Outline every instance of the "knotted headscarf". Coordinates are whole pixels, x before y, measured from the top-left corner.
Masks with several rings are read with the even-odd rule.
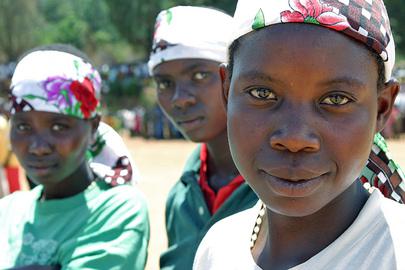
[[[362,43],[380,56],[384,62],[385,66],[385,77],[387,82],[391,77],[393,68],[395,61],[395,46],[386,9],[382,0],[265,0],[239,0],[234,17],[235,18],[236,28],[233,37],[233,41],[248,33],[270,25],[282,23],[307,23],[314,24],[340,32]]]
[[[69,53],[53,50],[40,50],[28,54],[18,63],[12,78],[11,91],[12,113],[28,111],[42,111],[62,114],[88,120],[99,114],[100,102],[101,79],[99,73],[91,64],[76,56]],[[121,137],[107,124],[100,123],[94,141],[90,146],[87,152],[87,159],[90,166],[96,174],[111,186],[121,185],[130,182],[136,183],[139,179],[139,174],[130,154]]]
[[[220,11],[209,8],[186,6],[178,6],[160,12],[156,19],[152,50],[148,64],[151,75],[154,68],[162,62],[179,59],[206,59],[221,62],[227,62],[227,49],[233,29],[232,17]]]
[[[65,52],[49,50],[41,51],[41,50],[30,53],[21,59],[17,65],[13,75],[11,84],[12,114],[21,111],[33,111],[31,110],[59,113],[84,119],[89,119],[99,114],[99,99],[101,84],[101,79],[99,73],[93,68],[91,64],[76,56]]]

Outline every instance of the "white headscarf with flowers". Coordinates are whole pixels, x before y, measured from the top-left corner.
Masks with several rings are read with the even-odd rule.
[[[47,50],[45,51],[35,51],[27,55],[18,63],[12,78],[11,91],[12,113],[36,110],[62,114],[83,119],[89,119],[99,114],[99,99],[101,84],[101,79],[98,72],[88,63],[76,56],[65,52]],[[101,122],[96,133],[95,140],[90,146],[87,153],[89,164],[95,173],[111,186],[121,185],[129,182],[136,183],[139,179],[139,173],[132,159],[131,155],[120,136],[111,127]]]
[[[13,75],[11,85],[12,113],[20,111],[29,111],[33,110],[59,113],[84,119],[88,119],[93,117],[99,113],[99,99],[101,84],[101,79],[99,73],[93,68],[91,64],[76,56],[65,52],[49,50],[41,50],[32,52],[25,56],[17,65]]]
[[[364,44],[371,50],[378,54],[384,62],[385,70],[385,77],[386,81],[391,79],[392,72],[395,61],[395,47],[388,16],[383,0],[265,0],[238,0],[237,6],[234,17],[235,21],[235,32],[232,39],[235,40],[246,34],[274,24],[287,23],[306,23],[313,24],[331,29],[342,33]]]

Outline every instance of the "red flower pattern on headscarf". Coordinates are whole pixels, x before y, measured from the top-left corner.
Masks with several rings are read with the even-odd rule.
[[[343,31],[350,26],[347,20],[343,15],[337,14],[333,12],[333,8],[323,3],[319,0],[290,0],[289,4],[293,11],[288,10],[281,12],[281,21],[284,22],[311,23],[315,24],[319,24],[338,31]]]
[[[89,118],[91,115],[95,110],[97,108],[98,102],[97,98],[95,96],[95,91],[92,83],[90,79],[86,77],[83,81],[84,82],[80,82],[76,80],[71,83],[70,88],[75,97],[81,104],[80,103],[80,108],[82,112],[85,119]]]

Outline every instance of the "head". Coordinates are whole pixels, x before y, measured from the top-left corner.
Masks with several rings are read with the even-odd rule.
[[[367,161],[375,133],[381,130],[388,117],[398,90],[398,85],[389,79],[394,56],[389,44],[377,35],[362,39],[354,29],[355,19],[344,13],[339,1],[319,1],[282,0],[278,1],[239,1],[235,19],[240,22],[234,42],[230,48],[230,65],[220,69],[223,82],[224,99],[227,104],[228,132],[232,156],[239,170],[268,208],[277,213],[288,216],[305,216],[315,213],[345,192],[355,181]],[[382,4],[374,1],[373,17]],[[392,37],[388,32],[390,25],[383,25],[387,31],[392,41]],[[244,3],[251,6],[243,8]],[[374,40],[377,44],[367,41]]]
[[[210,8],[183,6],[178,6],[161,12],[157,18],[152,51],[148,65],[157,86],[157,95],[160,106],[171,121],[177,126],[184,136],[195,142],[208,142],[219,136],[226,134],[226,116],[224,106],[222,101],[221,82],[218,70],[219,64],[227,61],[227,51],[229,36],[231,32],[232,18],[225,13]]]
[[[86,159],[86,152],[92,142],[99,123],[98,99],[101,81],[97,71],[83,58],[87,58],[76,52],[78,50],[66,45],[56,45],[37,48],[25,54],[19,61],[13,75],[10,95],[12,103],[10,138],[13,150],[29,177],[35,182],[46,185],[54,185],[65,180],[79,169],[88,166]]]

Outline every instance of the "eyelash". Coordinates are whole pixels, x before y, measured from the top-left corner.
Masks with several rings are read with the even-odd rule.
[[[52,131],[59,132],[65,131],[69,129],[69,126],[65,124],[55,123],[57,124],[53,124],[51,127]],[[54,128],[56,127],[62,127],[60,128]]]
[[[192,80],[196,81],[200,81],[206,79],[209,75],[209,73],[207,72],[199,71],[201,72],[196,72],[192,74]],[[197,78],[197,75],[202,75],[202,78]]]
[[[14,126],[16,126],[16,130],[20,132],[25,132],[30,129],[30,126],[27,124],[23,123],[19,123]]]
[[[160,90],[166,90],[170,88],[173,84],[172,81],[168,80],[162,80],[160,81],[156,81],[157,89]],[[164,87],[161,86],[164,85]]]
[[[249,95],[256,99],[261,100],[268,100],[277,101],[277,97],[270,89],[262,87],[257,87],[248,90]]]
[[[323,105],[332,106],[343,106],[348,104],[354,101],[353,99],[343,94],[335,93],[337,94],[332,94],[322,99],[320,103]],[[338,102],[333,102],[337,100]],[[342,102],[339,102],[340,100]],[[335,100],[332,100],[333,99]],[[328,102],[325,102],[326,101]]]

